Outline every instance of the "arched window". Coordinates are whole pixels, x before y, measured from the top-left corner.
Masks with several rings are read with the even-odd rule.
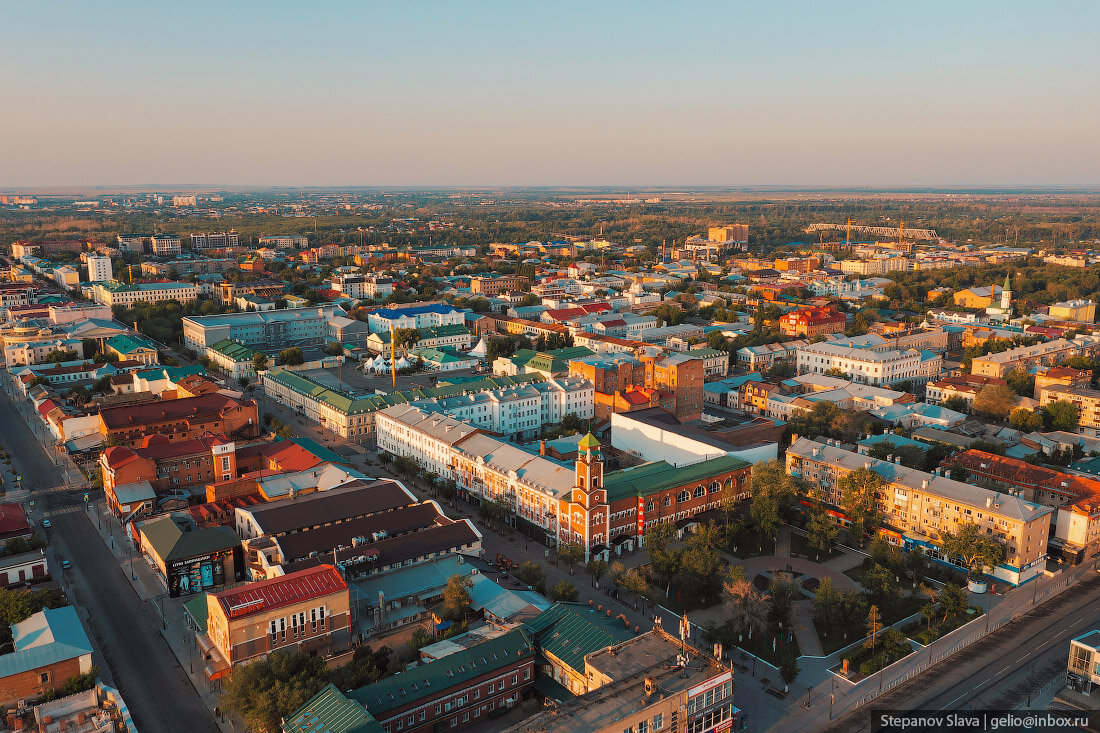
[[[693,498],[700,498],[706,496],[706,490],[704,486],[700,484],[700,485],[696,487],[692,494]]]
[[[646,503],[645,507],[645,511],[650,512],[654,511],[654,506],[655,508],[654,502],[651,501]]]
[[[716,480],[710,486],[709,493],[713,494],[721,492],[721,483]]]
[[[678,494],[677,499],[677,503],[686,503],[689,499],[689,495],[687,491],[683,490]]]
[[[663,507],[669,507],[671,503],[671,497],[666,495],[663,499],[662,503]]]

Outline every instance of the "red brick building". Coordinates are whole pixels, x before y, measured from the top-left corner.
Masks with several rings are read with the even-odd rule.
[[[49,691],[61,689],[67,680],[75,675],[90,672],[92,668],[92,647],[72,606],[44,610],[34,614],[24,621],[11,625],[14,650],[0,656],[0,704],[11,705],[21,700],[39,697]]]
[[[225,435],[231,439],[259,437],[259,421],[257,405],[254,400],[242,401],[226,395],[213,393],[173,400],[164,400],[100,409],[100,432],[108,442],[129,447],[140,445],[147,435],[154,433],[166,435],[172,442],[192,440],[208,433]]]
[[[660,390],[672,396],[673,400],[672,412],[682,421],[701,419],[703,407],[703,389],[705,381],[705,361],[701,358],[693,355],[689,353],[675,353],[662,357],[641,357],[645,364],[646,378],[645,387]]]
[[[845,330],[846,319],[845,315],[828,306],[822,307],[812,307],[799,309],[786,314],[780,320],[780,328],[783,334],[789,336],[803,336],[808,338],[835,333],[841,333]]]

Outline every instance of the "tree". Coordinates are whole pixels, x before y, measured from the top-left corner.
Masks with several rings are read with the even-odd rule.
[[[275,651],[262,660],[235,666],[223,681],[222,705],[238,714],[249,728],[267,733],[279,733],[282,719],[297,710],[327,683],[326,669],[323,658],[288,652]]]
[[[1005,375],[1005,379],[1009,387],[1018,395],[1022,397],[1033,397],[1035,386],[1035,379],[1034,375],[1029,374],[1026,370],[1017,368],[1012,370]]]
[[[620,588],[636,597],[640,597],[646,594],[649,589],[649,584],[644,575],[636,568],[631,568],[618,577],[618,584]]]
[[[1052,430],[1074,432],[1078,429],[1080,414],[1080,408],[1067,400],[1058,400],[1047,405],[1043,408],[1045,419]]]
[[[276,362],[279,364],[289,366],[297,366],[305,363],[304,353],[300,347],[293,347],[279,352]]]
[[[870,468],[862,467],[846,474],[838,480],[838,489],[842,492],[841,505],[852,524],[852,531],[859,539],[862,546],[864,535],[874,529],[878,522],[879,512],[878,495],[884,485],[884,479]]]
[[[809,545],[817,552],[815,559],[819,559],[821,554],[829,552],[837,540],[839,529],[835,520],[818,506],[813,512],[807,525]]]
[[[879,609],[876,605],[871,605],[868,612],[866,629],[869,637],[864,644],[865,648],[869,648],[873,654],[876,646],[878,633],[881,631],[882,625],[881,617]]]
[[[541,592],[545,587],[546,576],[544,570],[540,565],[530,561],[526,561],[517,568],[514,573],[515,577],[523,583]]]
[[[750,517],[764,536],[773,537],[781,522],[780,510],[794,499],[797,493],[797,485],[793,477],[788,475],[782,462],[778,460],[757,462],[752,468],[751,487]]]
[[[337,342],[329,342],[326,346],[324,350],[327,355],[332,356],[337,356],[343,353],[343,347]]]
[[[977,412],[999,420],[1007,418],[1012,410],[1017,404],[1019,397],[1007,384],[988,384],[978,393],[973,402],[973,409]]]
[[[991,535],[984,533],[978,525],[969,522],[961,525],[956,532],[945,532],[940,543],[944,554],[948,557],[958,557],[962,559],[969,570],[971,577],[979,577],[986,566],[994,567],[1005,561],[1006,553],[1006,546]]]
[[[784,681],[785,687],[784,691],[789,693],[789,685],[794,682],[800,672],[796,658],[792,655],[786,655],[782,661],[779,670],[781,679]]]
[[[563,578],[559,583],[552,588],[550,592],[550,599],[554,601],[573,602],[577,601],[579,594],[578,590],[573,584]]]
[[[940,604],[944,612],[944,622],[949,616],[958,618],[966,611],[968,604],[968,599],[966,591],[960,586],[952,583],[947,583],[940,592],[939,597]]]
[[[862,583],[867,590],[869,601],[877,607],[888,609],[892,608],[899,600],[900,590],[894,572],[881,564],[875,563],[864,575]]]
[[[444,616],[448,619],[458,619],[464,617],[469,610],[471,602],[469,590],[473,587],[473,583],[469,576],[456,574],[449,577],[443,593],[443,608]]]
[[[397,349],[412,348],[420,340],[421,334],[418,328],[401,328],[395,329],[393,337]]]
[[[606,572],[608,568],[607,561],[599,557],[593,557],[586,565],[586,571],[593,579],[594,584],[598,585],[601,578]]]
[[[947,409],[965,414],[969,412],[970,405],[965,398],[959,395],[954,395],[942,401],[941,405]]]
[[[570,574],[572,574],[574,565],[583,560],[585,552],[583,547],[579,543],[573,542],[566,542],[558,546],[558,556],[568,569]]]
[[[76,350],[57,350],[55,349],[47,354],[44,360],[47,363],[56,364],[76,360],[78,357]]]
[[[1023,432],[1031,432],[1043,429],[1043,418],[1030,409],[1022,408],[1016,408],[1010,413],[1009,422],[1012,427]]]
[[[257,373],[266,370],[269,360],[267,356],[259,352],[256,352],[253,357],[253,365],[254,369]]]

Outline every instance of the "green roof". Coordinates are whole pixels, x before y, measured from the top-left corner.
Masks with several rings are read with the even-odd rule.
[[[265,377],[265,380],[273,380],[285,388],[326,404],[344,414],[361,414],[371,412],[397,404],[402,404],[415,400],[452,397],[466,391],[483,391],[533,382],[543,381],[544,377],[538,374],[527,374],[515,376],[489,377],[459,384],[451,384],[429,388],[421,388],[384,394],[362,395],[336,391],[294,371],[284,369]]]
[[[203,593],[192,598],[185,602],[184,606],[188,614],[195,622],[197,629],[202,633],[207,633],[208,615],[209,609],[207,599],[208,594]]]
[[[602,445],[590,431],[578,442],[578,448],[591,449],[598,448]]]
[[[313,440],[305,437],[296,436],[289,440],[298,445],[312,454],[322,461],[339,464],[351,464],[350,459],[342,456],[325,447]]]
[[[604,482],[609,504],[630,497],[642,497],[671,488],[684,485],[707,481],[720,474],[731,471],[750,467],[751,464],[741,459],[727,455],[681,467],[675,467],[664,461],[649,462],[632,468],[616,471],[606,475]]]
[[[448,363],[459,362],[478,361],[477,357],[470,356],[458,353],[453,347],[444,347],[435,348],[429,347],[414,348],[409,351],[410,355],[416,356],[428,361],[435,363]]]
[[[620,643],[634,637],[632,629],[625,626],[621,620],[606,615],[585,604],[560,602],[541,613],[524,626],[536,640],[543,654],[551,654],[581,675],[585,673],[584,657],[588,654]]]
[[[447,689],[466,686],[472,680],[506,667],[522,657],[533,657],[535,653],[531,638],[526,630],[518,628],[503,635],[414,668],[350,692],[349,697],[359,703],[375,717],[383,717],[390,710],[414,703],[423,698],[436,698]]]
[[[156,351],[156,346],[150,341],[140,336],[122,335],[118,335],[110,338],[106,341],[106,346],[122,354],[128,354],[143,350],[151,350]]]
[[[257,351],[238,342],[228,339],[224,339],[208,346],[209,349],[213,350],[234,361],[239,362],[243,362],[252,360]]]
[[[434,327],[427,327],[419,329],[421,339],[433,338],[457,335],[466,335],[470,334],[469,328],[464,325],[458,324],[451,324]]]
[[[282,729],[283,733],[382,733],[383,729],[380,723],[358,703],[349,699],[336,688],[333,684],[329,683],[292,715],[283,720]]]
[[[139,523],[138,527],[154,550],[165,563],[187,559],[211,553],[230,549],[241,544],[235,532],[227,527],[197,527],[189,515],[179,514],[174,515],[170,514]]]

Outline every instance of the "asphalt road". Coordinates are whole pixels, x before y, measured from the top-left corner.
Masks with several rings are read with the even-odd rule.
[[[63,473],[28,428],[8,395],[0,391],[0,439],[13,457],[13,465],[23,477],[22,485],[35,502],[32,518],[38,524],[46,513],[54,526],[47,533],[52,572],[59,574],[61,557],[73,563],[65,578],[70,601],[86,610],[89,616],[88,624],[93,643],[106,658],[111,678],[128,705],[139,730],[190,733],[218,730],[212,716],[190,683],[160,633],[160,620],[155,609],[142,603],[83,511],[78,511],[83,499],[83,490],[63,487]]]
[[[934,667],[851,714],[837,720],[826,730],[847,732],[870,729],[872,711],[961,710],[1009,708],[1026,701],[1028,691],[1048,681],[1060,668],[1064,674],[1070,639],[1100,624],[1100,575],[1092,575],[1072,590],[1047,601],[1016,621],[1007,625]]]

